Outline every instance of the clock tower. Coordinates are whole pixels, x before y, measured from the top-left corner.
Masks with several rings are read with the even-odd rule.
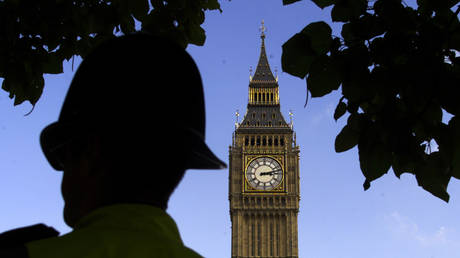
[[[299,207],[300,194],[299,183],[299,148],[296,144],[295,135],[292,124],[286,122],[280,110],[278,78],[273,75],[268,62],[265,49],[265,28],[262,21],[261,48],[257,67],[249,82],[249,94],[247,110],[241,123],[237,121],[233,135],[232,144],[229,149],[229,189],[230,211],[232,226],[232,258],[253,257],[298,257],[298,243],[297,218]]]

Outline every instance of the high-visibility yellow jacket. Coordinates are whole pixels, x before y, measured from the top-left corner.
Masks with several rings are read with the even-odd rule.
[[[175,222],[167,213],[160,209],[149,205],[135,204],[118,204],[100,208],[94,211],[79,221],[72,232],[62,236],[30,242],[26,244],[30,258],[148,258],[159,258],[168,257],[193,258],[201,256],[192,250],[184,246]]]

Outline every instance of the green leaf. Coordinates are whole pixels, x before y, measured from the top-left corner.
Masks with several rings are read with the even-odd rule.
[[[370,187],[370,180],[366,179],[365,180],[364,184],[363,182],[363,187],[365,191],[369,189]]]
[[[453,154],[452,167],[452,176],[456,178],[456,179],[460,179],[460,145],[458,144],[457,143],[455,150]]]
[[[447,202],[449,201],[449,195],[447,192],[447,187],[451,177],[446,171],[445,165],[440,157],[439,152],[434,152],[427,156],[425,160],[425,164],[419,164],[416,170],[416,178],[419,185],[420,186],[435,196]]]
[[[25,78],[14,77],[10,78],[6,78],[3,80],[2,87],[5,91],[9,92],[9,98],[14,99],[14,106],[19,105],[28,100],[33,106],[37,102],[41,95],[43,90],[44,82],[43,76],[41,74],[29,75],[23,75]],[[19,74],[14,75],[19,77]]]
[[[357,18],[366,12],[367,6],[367,0],[345,0],[339,2],[335,4],[331,12],[331,16],[333,21],[336,22],[347,22],[353,19]]]
[[[319,55],[326,54],[330,49],[332,41],[332,37],[331,35],[332,31],[330,27],[326,22],[320,21],[321,22],[316,22],[308,24],[302,31],[302,33],[306,34],[310,41],[310,45],[313,50]]]
[[[335,4],[331,12],[332,21],[335,22],[348,22],[351,16],[350,9],[343,6],[343,5]]]
[[[222,14],[222,9],[220,7],[220,3],[216,0],[208,0],[207,2],[206,9],[211,10],[219,10]]]
[[[403,168],[399,165],[401,164],[395,164],[395,163],[393,160],[392,167],[393,171],[396,177],[400,178],[401,175],[405,172]]]
[[[343,81],[342,86],[342,94],[350,101],[359,103],[360,102],[366,97],[370,94],[369,92],[372,88],[363,81],[365,73],[364,69],[362,73],[364,75],[360,78],[355,75],[355,77],[348,81]],[[359,72],[355,72],[348,74],[351,75],[356,74]]]
[[[129,15],[125,17],[124,18],[121,23],[120,26],[121,29],[124,34],[128,34],[134,32],[135,30],[135,25],[134,18],[130,15]]]
[[[42,63],[42,68],[43,73],[52,74],[58,74],[63,73],[63,61],[59,59],[57,55],[54,53],[50,53],[47,57],[45,62]]]
[[[344,40],[347,42],[353,41],[355,39],[354,34],[352,30],[352,27],[351,23],[345,23],[344,25],[343,23],[341,34]]]
[[[391,165],[391,154],[380,142],[376,140],[376,131],[375,133],[362,135],[358,144],[358,151],[361,170],[369,184],[367,188],[366,186],[367,184],[364,185],[365,190],[370,187],[370,182],[378,178],[387,173]]]
[[[25,91],[25,98],[34,106],[41,96],[43,91],[44,85],[44,79],[42,75],[37,75],[32,81],[32,85],[28,85]]]
[[[346,24],[348,25],[342,27],[342,35],[346,41],[351,41],[357,39],[364,40],[368,40],[385,33],[385,25],[380,17],[366,13],[358,19]]]
[[[12,92],[14,95],[14,106],[20,105],[21,104],[27,100],[26,97],[24,90],[27,86],[22,83],[18,83],[16,84],[15,85],[14,92]],[[11,96],[11,92],[10,95],[11,99],[12,98]]]
[[[316,5],[322,9],[323,9],[328,6],[332,5],[337,1],[335,0],[312,0]]]
[[[361,132],[365,130],[369,126],[369,122],[370,121],[366,120],[366,115],[362,114],[353,113],[348,117],[347,121],[347,125],[350,126],[351,129],[357,132]],[[350,103],[347,104],[350,105]]]
[[[452,176],[458,179],[460,179],[460,122],[457,116],[453,116],[450,120],[448,124],[449,130],[450,132],[449,137],[447,140],[453,145],[452,158],[452,162],[451,167],[452,165]],[[440,146],[441,149],[444,146]]]
[[[67,61],[71,59],[73,55],[77,54],[76,53],[76,47],[73,42],[68,43],[66,42],[62,44],[61,44],[57,50],[55,52],[58,58],[62,60],[66,59]]]
[[[333,59],[331,57],[324,55],[325,56],[318,57],[313,63],[311,67],[309,75],[307,79],[308,90],[309,90],[313,97],[320,97],[325,95],[339,88],[341,82],[340,77],[337,66]]]
[[[11,91],[12,87],[12,86],[9,79],[5,78],[4,78],[2,82],[2,89],[6,91],[7,92],[9,92],[9,98],[12,98],[14,96]]]
[[[451,8],[459,2],[458,0],[445,0],[441,1],[433,0],[417,0],[417,3],[419,11],[420,12],[424,14],[430,14],[432,10],[433,11],[438,11],[442,9],[449,9]]]
[[[341,131],[337,136],[335,140],[335,151],[338,153],[346,151],[352,148],[358,144],[359,138],[359,133],[351,129],[350,126],[347,125],[343,127]]]
[[[168,10],[178,11],[182,11],[184,10],[189,13],[190,12],[191,14],[191,10],[189,9],[187,9],[187,0],[171,0],[167,1],[167,5]]]
[[[283,5],[287,5],[297,2],[302,0],[283,0]]]
[[[431,1],[429,0],[417,0],[418,10],[421,14],[430,15],[432,13],[433,9],[431,5],[430,4]]]
[[[409,158],[410,153],[405,153],[402,155],[399,153],[393,153],[392,158],[392,168],[394,173],[396,177],[400,178],[400,176],[404,173],[409,173],[414,174],[415,166],[413,159]],[[404,150],[397,150],[400,152],[404,152]],[[403,143],[397,142],[399,143],[397,144],[405,144]]]
[[[311,49],[309,40],[307,35],[303,33],[297,33],[286,42],[282,45],[282,55],[281,59],[282,67],[283,71],[303,79],[306,76],[310,69],[311,64],[312,64],[316,57],[316,53]]]
[[[205,20],[205,15],[204,11],[200,10],[199,11],[195,11],[188,16],[190,18],[188,18],[190,23],[195,24],[201,25]]]
[[[167,38],[170,40],[175,42],[184,48],[186,48],[189,42],[189,38],[186,34],[187,27],[183,23],[179,23],[177,29],[174,25],[173,20],[168,12],[159,8],[151,11],[146,18],[142,23],[142,30],[151,33],[151,34]]]
[[[124,0],[129,3],[132,11],[133,16],[139,21],[143,21],[143,19],[147,16],[149,9],[149,4],[148,0]]]
[[[336,121],[345,114],[346,110],[347,110],[347,106],[344,102],[340,101],[335,110],[334,114],[334,118]]]
[[[430,103],[425,109],[422,115],[422,119],[428,123],[431,124],[435,125],[442,121],[442,110],[439,104],[431,103]]]
[[[449,43],[449,47],[452,49],[456,49],[454,50],[460,51],[460,30],[459,28],[456,32],[451,34],[450,36]]]
[[[200,46],[204,45],[204,44],[206,37],[204,29],[200,27],[200,25],[193,24],[189,24],[186,29],[186,34],[189,39],[189,41],[192,45],[193,44]]]

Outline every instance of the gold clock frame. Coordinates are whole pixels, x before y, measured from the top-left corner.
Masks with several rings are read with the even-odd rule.
[[[245,155],[243,167],[243,174],[244,180],[243,189],[243,193],[248,194],[273,193],[282,194],[286,194],[286,182],[285,177],[286,171],[284,159],[284,155],[268,154],[259,154],[257,155]],[[247,178],[247,170],[250,163],[254,160],[260,158],[264,157],[272,158],[277,161],[281,165],[282,173],[281,183],[273,189],[269,190],[262,190],[253,188],[250,184]]]

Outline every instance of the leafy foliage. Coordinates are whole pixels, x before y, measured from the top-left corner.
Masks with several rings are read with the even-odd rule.
[[[195,1],[179,0],[107,0],[78,0],[74,1],[58,0],[36,0],[32,1],[18,0],[6,0],[0,2],[0,76],[3,80],[2,89],[9,92],[9,97],[14,99],[14,106],[28,101],[34,106],[42,94],[44,83],[43,74],[58,74],[63,72],[63,62],[75,56],[84,57],[94,46],[118,33],[130,33],[136,31],[135,22],[140,22],[142,30],[172,38],[185,48],[188,44],[203,45],[206,37],[205,32],[201,26],[205,19],[205,10],[220,10],[220,6],[217,0],[199,0]]]
[[[460,48],[460,29],[458,0],[418,0],[416,9],[405,5],[402,0],[311,0],[320,8],[331,6],[331,17],[333,21],[343,23],[340,37],[332,36],[330,26],[323,22],[315,22],[308,25],[300,32],[291,37],[283,46],[282,70],[300,78],[306,78],[307,89],[313,97],[321,97],[341,87],[342,96],[333,115],[336,120],[348,112],[349,116],[346,124],[336,138],[335,145],[336,152],[344,152],[358,145],[360,167],[365,177],[364,190],[368,190],[371,182],[385,174],[392,167],[397,177],[406,172],[415,175],[418,185],[446,202],[450,199],[446,189],[452,176],[460,180],[460,122],[458,118],[460,106],[455,94],[460,86],[460,57],[456,56]],[[442,122],[443,110],[453,116],[447,124]],[[433,143],[437,144],[438,150],[430,150]],[[297,1],[282,1],[288,4]]]
[[[404,173],[412,173],[421,187],[443,200],[448,201],[447,185],[452,177],[460,179],[460,123],[458,118],[460,107],[456,94],[460,79],[460,58],[457,54],[460,48],[459,0],[417,0],[417,9],[407,6],[400,0],[311,0],[320,8],[330,7],[332,21],[343,23],[340,37],[332,35],[330,26],[323,21],[311,23],[283,44],[282,69],[292,75],[306,79],[307,87],[312,97],[321,97],[341,88],[342,96],[334,113],[336,121],[349,112],[347,123],[336,138],[335,147],[336,152],[344,152],[358,145],[360,166],[365,178],[364,189],[368,189],[371,182],[385,174],[391,166],[397,178]],[[2,89],[8,92],[15,105],[28,101],[34,106],[41,96],[44,85],[43,74],[58,74],[63,72],[63,62],[77,56],[84,57],[97,44],[117,34],[135,32],[137,21],[141,26],[142,30],[171,38],[185,48],[188,44],[203,45],[207,36],[202,27],[207,10],[221,10],[217,0],[77,0],[73,1],[57,0],[6,0],[0,2],[0,76],[3,80]],[[453,116],[447,124],[442,122],[443,110]],[[285,5],[296,3],[302,0],[282,0]],[[436,143],[438,150],[431,151],[431,143]]]

